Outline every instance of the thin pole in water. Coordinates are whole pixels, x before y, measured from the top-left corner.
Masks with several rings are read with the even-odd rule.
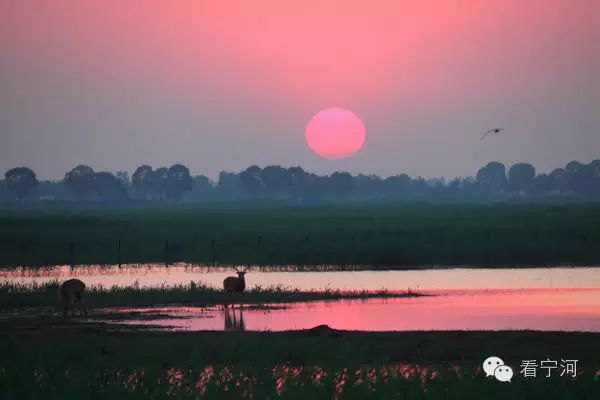
[[[258,257],[259,267],[263,266],[262,265],[263,255],[263,244],[262,235],[258,235],[257,240],[258,253]]]
[[[122,264],[121,261],[121,241],[119,238],[118,243],[118,255],[117,253],[118,259],[118,266],[120,269]]]
[[[211,263],[213,267],[216,265],[215,248],[215,238],[211,239]]]
[[[169,244],[168,240],[165,240],[164,251],[165,263],[165,265],[168,269],[169,265]]]
[[[70,240],[69,245],[69,259],[70,267],[73,268],[74,266],[74,244],[73,240]]]

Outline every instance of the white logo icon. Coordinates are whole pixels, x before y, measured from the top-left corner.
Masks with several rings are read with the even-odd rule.
[[[486,377],[493,376],[500,382],[510,382],[513,376],[513,372],[512,368],[504,364],[503,360],[501,358],[494,356],[487,358],[483,363],[483,369],[486,373]]]
[[[486,376],[494,376],[494,372],[496,368],[504,364],[503,360],[498,357],[494,356],[490,357],[489,357],[484,361],[483,366],[483,368],[486,374]]]
[[[511,367],[504,365],[502,365],[497,367],[494,371],[494,375],[497,380],[501,382],[511,382],[511,378],[513,377],[513,371]]]

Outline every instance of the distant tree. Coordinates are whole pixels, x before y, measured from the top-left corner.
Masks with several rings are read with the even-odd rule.
[[[499,191],[503,190],[506,186],[507,181],[506,174],[506,169],[503,163],[497,162],[490,162],[479,170],[476,177],[477,183],[489,190],[495,191]]]
[[[261,179],[264,185],[266,195],[270,197],[280,197],[289,193],[292,182],[292,176],[290,171],[280,166],[266,166],[261,172]]]
[[[535,177],[533,185],[533,190],[538,193],[547,193],[552,191],[553,189],[552,184],[552,180],[548,174],[539,174]]]
[[[590,192],[595,196],[600,196],[600,160],[595,160],[589,164],[591,179]]]
[[[572,161],[567,164],[565,168],[567,183],[569,190],[581,194],[589,194],[593,178],[593,169],[590,165],[586,165],[580,162]]]
[[[423,196],[427,194],[430,188],[430,184],[422,177],[418,177],[411,180],[411,191],[414,195]]]
[[[10,199],[11,199],[11,196],[9,194],[9,190],[7,184],[5,180],[0,180],[0,201],[6,201]]]
[[[71,198],[71,193],[68,187],[61,181],[56,182],[54,181],[41,181],[39,186],[36,191],[37,194],[39,194],[39,200],[43,201],[64,200]]]
[[[123,182],[110,172],[96,172],[93,177],[94,185],[95,194],[101,199],[106,200],[111,200],[111,201],[124,199],[127,196]]]
[[[382,196],[382,190],[383,182],[381,178],[375,175],[370,175],[360,174],[354,178],[354,195],[359,198],[364,199],[373,199],[378,198]]]
[[[600,179],[600,159],[598,159],[593,161],[589,164],[591,171],[592,177],[595,179]]]
[[[304,177],[304,176],[308,174],[304,171],[304,169],[298,166],[294,166],[296,167],[292,167],[288,168],[288,173],[290,174],[292,181],[293,184]]]
[[[130,180],[129,173],[126,171],[117,171],[115,174],[116,178],[125,186],[129,185],[130,184]]]
[[[5,178],[6,184],[9,190],[17,200],[22,200],[26,198],[38,187],[39,183],[35,174],[31,169],[24,167],[19,167],[11,169],[5,173]]]
[[[337,172],[329,176],[321,176],[306,172],[299,166],[287,168],[275,165],[264,167],[252,166],[239,173],[221,172],[217,184],[203,175],[192,177],[188,168],[181,164],[155,169],[147,165],[139,166],[130,178],[127,172],[95,172],[90,166],[80,165],[67,172],[63,181],[55,182],[38,182],[33,171],[27,168],[15,168],[5,174],[6,180],[0,180],[0,199],[21,199],[34,196],[42,200],[65,199],[71,198],[117,200],[126,198],[131,192],[136,198],[152,200],[229,200],[255,198],[294,199],[311,204],[334,198],[345,201],[382,201],[396,199],[407,201],[433,201],[437,202],[482,201],[510,199],[501,192],[508,190],[518,191],[525,195],[555,196],[560,193],[565,200],[600,200],[600,160],[595,160],[588,164],[574,161],[547,174],[536,175],[535,167],[527,163],[518,163],[510,167],[507,174],[504,164],[497,162],[491,162],[478,170],[476,178],[457,178],[448,182],[444,178],[426,179],[420,177],[412,178],[405,173],[384,179],[374,175],[361,174],[354,176],[346,172]]]
[[[66,173],[64,180],[65,184],[77,198],[84,198],[95,194],[94,185],[94,171],[91,167],[84,165],[80,165]]]
[[[234,198],[238,195],[239,187],[239,175],[231,172],[221,171],[219,175],[216,191],[220,197],[226,199],[230,199]]]
[[[508,179],[510,186],[513,190],[520,191],[529,191],[533,189],[533,184],[535,180],[535,169],[532,164],[524,163],[517,163],[512,166],[509,170],[508,175]]]
[[[447,188],[449,192],[454,194],[460,192],[463,183],[461,178],[454,178],[447,184]]]
[[[564,168],[566,173],[575,175],[582,172],[586,166],[582,163],[578,161],[571,161]]]
[[[405,174],[402,174],[393,176],[387,178],[383,181],[384,191],[387,195],[394,196],[405,196],[409,194],[411,187],[412,180],[409,175]]]
[[[166,193],[168,198],[173,200],[177,200],[181,199],[184,192],[192,190],[192,183],[193,181],[188,168],[181,164],[175,164],[169,168],[168,172],[167,185],[167,191]]]
[[[459,186],[461,191],[460,194],[459,199],[464,200],[471,200],[476,197],[480,195],[479,185],[477,183],[476,178],[472,177],[466,177],[459,180],[461,181]]]
[[[298,199],[302,199],[310,195],[311,187],[313,179],[312,174],[306,173],[301,167],[297,166],[288,168],[288,172],[290,176],[291,184],[290,192],[293,197]]]
[[[432,189],[439,190],[446,187],[446,179],[443,177],[435,177],[437,178],[432,178],[426,179],[427,186]]]
[[[549,176],[550,182],[550,187],[552,191],[561,192],[566,192],[569,190],[569,186],[568,177],[566,171],[562,168],[558,168],[553,170]]]
[[[135,193],[144,199],[149,199],[151,196],[153,188],[152,186],[153,178],[153,167],[146,165],[142,165],[136,169],[132,176],[131,183]]]
[[[329,178],[329,187],[331,194],[337,197],[345,197],[349,196],[353,193],[354,189],[354,180],[350,173],[344,172],[334,172]]]
[[[202,175],[198,175],[198,176],[193,177],[193,185],[197,186],[203,189],[210,189],[213,185],[212,181],[206,176]]]
[[[329,177],[325,176],[319,176],[315,174],[310,174],[307,178],[305,193],[305,196],[314,199],[323,199],[332,193],[331,192],[329,180]]]
[[[243,195],[247,197],[258,197],[262,196],[264,189],[264,184],[262,180],[262,172],[260,168],[256,166],[252,166],[243,171],[239,174],[239,178],[240,188]]]
[[[213,184],[211,180],[207,177],[202,175],[192,177],[192,186],[191,190],[189,194],[190,198],[197,200],[205,200],[212,195],[213,189]]]
[[[161,167],[152,172],[151,185],[151,191],[153,199],[158,200],[167,200],[167,193],[169,182],[169,169],[165,167]]]

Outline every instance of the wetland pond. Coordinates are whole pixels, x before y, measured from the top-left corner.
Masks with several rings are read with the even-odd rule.
[[[405,291],[409,289],[432,296],[354,300],[317,301],[302,303],[232,306],[196,307],[180,306],[104,309],[109,315],[114,315],[112,322],[127,324],[147,325],[161,329],[188,330],[233,330],[276,331],[305,329],[324,324],[336,329],[373,331],[432,330],[516,330],[585,331],[600,332],[600,270],[596,267],[559,267],[555,268],[525,268],[505,269],[461,268],[379,271],[336,271],[326,268],[321,272],[293,272],[292,268],[269,272],[262,270],[250,270],[246,276],[248,288],[277,286],[290,287],[302,290],[378,290]],[[209,286],[220,287],[224,278],[232,274],[231,269],[184,265],[164,266],[159,265],[117,266],[54,267],[50,268],[5,270],[0,272],[0,280],[30,284],[64,279],[75,276],[83,280],[87,285],[118,286],[151,286],[187,284],[191,281]],[[140,316],[121,320],[119,316],[125,313]]]

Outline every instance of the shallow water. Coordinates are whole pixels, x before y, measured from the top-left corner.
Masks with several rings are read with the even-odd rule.
[[[302,290],[338,289],[343,290],[404,290],[408,288],[422,291],[456,289],[508,289],[531,288],[551,289],[556,288],[600,288],[600,267],[560,267],[556,268],[526,268],[504,269],[465,268],[396,271],[378,271],[268,272],[250,270],[246,276],[247,287],[289,286]],[[97,265],[74,267],[62,266],[40,269],[24,269],[0,270],[0,280],[26,283],[62,280],[75,276],[83,280],[87,285],[118,286],[130,286],[137,283],[141,286],[150,286],[188,284],[192,281],[215,287],[222,287],[222,282],[225,277],[234,274],[233,270],[225,268],[209,269],[205,266],[175,265],[167,268],[163,265],[147,264],[138,266],[101,266]]]
[[[323,323],[337,329],[381,331],[396,330],[489,330],[520,329],[600,332],[600,269],[588,267],[564,268],[477,269],[471,268],[395,271],[268,272],[252,270],[246,275],[247,287],[289,286],[302,290],[338,289],[343,290],[403,290],[410,289],[435,295],[426,297],[333,301],[286,304],[274,309],[259,309],[239,306],[234,309],[177,307],[137,309],[157,318],[129,321],[125,323],[148,324],[182,330],[215,330],[234,329],[279,331],[310,328]],[[77,276],[89,285],[116,286],[140,285],[145,286],[188,284],[192,281],[210,286],[221,287],[223,279],[232,273],[231,269],[216,270],[201,266],[176,265],[166,268],[163,264],[120,267],[115,266],[57,267],[39,270],[22,269],[0,272],[0,280],[24,283],[43,282]]]
[[[226,309],[222,307],[201,308],[197,307],[168,307],[112,310],[144,312],[147,316],[160,315],[158,319],[128,320],[127,324],[143,324],[178,330],[235,330],[274,331],[306,329],[325,323],[334,329],[376,331],[428,330],[512,330],[589,331],[600,332],[600,289],[519,289],[513,290],[476,290],[440,292],[435,296],[405,298],[329,301],[286,304],[274,309],[260,309],[248,307],[238,307]]]

